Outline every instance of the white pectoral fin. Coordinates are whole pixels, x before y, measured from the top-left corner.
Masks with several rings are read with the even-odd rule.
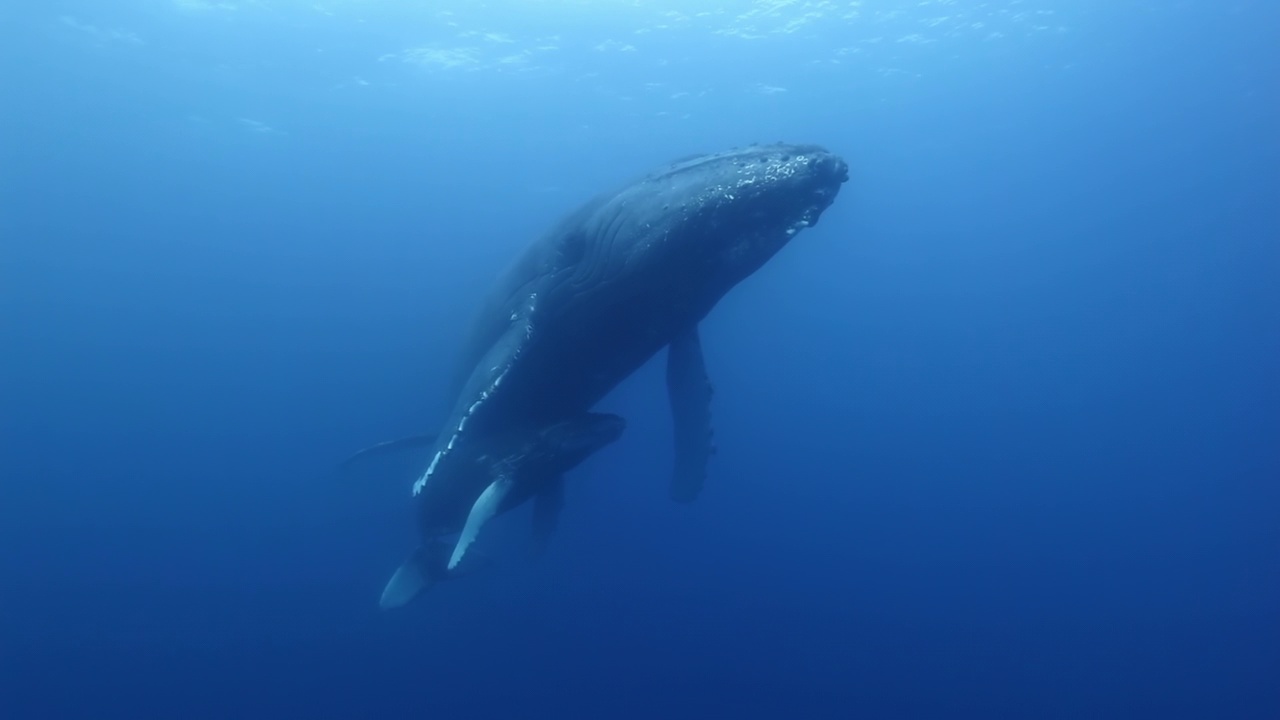
[[[503,476],[494,481],[485,489],[474,503],[448,563],[448,569],[453,570],[462,560],[469,546],[474,542],[485,523],[497,514],[503,500],[512,487],[514,481],[508,476]]]
[[[481,358],[464,384],[460,397],[464,399],[454,410],[450,421],[436,443],[438,448],[427,469],[413,485],[413,492],[415,496],[424,492],[436,470],[462,439],[466,427],[477,415],[485,412],[491,398],[512,370],[533,333],[532,316],[537,295],[529,295],[524,306],[511,316],[511,323]]]

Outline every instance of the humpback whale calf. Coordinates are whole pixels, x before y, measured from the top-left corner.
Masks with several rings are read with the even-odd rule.
[[[530,433],[501,434],[457,449],[458,453],[471,453],[465,462],[456,463],[456,473],[448,483],[435,483],[419,499],[418,526],[425,543],[399,568],[384,590],[380,603],[383,608],[401,606],[437,582],[461,574],[453,555],[460,558],[487,520],[536,496],[534,522],[536,542],[546,543],[557,519],[561,499],[563,475],[596,451],[620,437],[626,422],[615,414],[585,413]],[[441,541],[441,537],[462,532],[455,547]],[[493,488],[502,488],[501,495],[484,504],[476,499],[499,492]],[[474,504],[485,509],[482,513],[467,512]]]
[[[815,224],[849,176],[845,161],[819,146],[778,144],[743,148],[681,160],[580,207],[528,248],[498,281],[477,315],[464,349],[447,419],[439,435],[383,444],[387,447],[430,443],[431,459],[413,486],[423,544],[390,579],[382,595],[382,607],[402,606],[435,581],[453,574],[487,520],[532,498],[536,533],[545,539],[561,506],[564,473],[622,434],[622,418],[590,412],[598,400],[666,346],[667,386],[673,416],[675,461],[669,494],[679,502],[691,502],[702,489],[711,452],[710,387],[699,339],[698,324],[730,289],[761,267],[803,229]],[[450,551],[443,538],[460,532]]]

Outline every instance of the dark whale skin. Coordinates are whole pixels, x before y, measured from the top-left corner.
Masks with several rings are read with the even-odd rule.
[[[473,417],[476,432],[540,426],[590,410],[603,396],[677,336],[698,323],[730,289],[764,265],[802,228],[813,224],[835,198],[848,173],[845,161],[817,146],[775,145],[750,147],[681,161],[582,206],[529,248],[501,280],[477,319],[462,362],[473,369],[469,386],[462,387],[453,414],[461,417],[492,374],[477,366],[533,297],[529,332],[500,387]]]

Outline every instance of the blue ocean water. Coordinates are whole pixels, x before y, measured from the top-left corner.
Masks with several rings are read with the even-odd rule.
[[[0,718],[1259,718],[1280,719],[1280,45],[1280,6],[1267,0],[931,0],[658,2],[327,0],[12,0],[0,8],[0,392]],[[484,541],[505,559],[492,571],[439,587],[405,610],[378,611],[381,586],[416,541],[408,488],[423,458],[406,457],[355,477],[334,475],[337,460],[375,441],[435,429],[458,343],[488,284],[517,252],[578,203],[683,155],[776,140],[820,143],[849,160],[851,180],[820,222],[729,295],[703,324],[718,447],[705,493],[690,507],[667,500],[671,432],[660,362],[647,365],[600,405],[629,419],[626,435],[573,472],[558,536],[541,560],[520,561],[528,513],[512,513]]]

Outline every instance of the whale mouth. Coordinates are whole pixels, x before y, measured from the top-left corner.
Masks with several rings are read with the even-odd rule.
[[[807,178],[807,202],[796,221],[787,227],[789,237],[802,229],[816,225],[822,214],[834,201],[842,185],[849,180],[849,165],[839,156],[821,150],[817,150],[800,159],[804,160],[803,171]]]
[[[805,229],[814,226],[817,222],[822,212],[820,208],[814,207],[805,212],[801,217],[792,223],[785,227],[784,231],[787,237],[793,236]]]
[[[836,164],[828,176],[820,179],[819,184],[811,193],[811,202],[801,213],[798,219],[790,226],[788,233],[793,234],[799,230],[816,225],[822,214],[834,201],[842,184],[848,180],[847,167],[844,162],[836,158],[832,158]]]
[[[843,159],[836,155],[824,152],[813,155],[809,161],[810,170],[815,176],[822,179],[825,183],[829,183],[835,186],[830,190],[834,196],[835,188],[849,180],[848,165]]]

